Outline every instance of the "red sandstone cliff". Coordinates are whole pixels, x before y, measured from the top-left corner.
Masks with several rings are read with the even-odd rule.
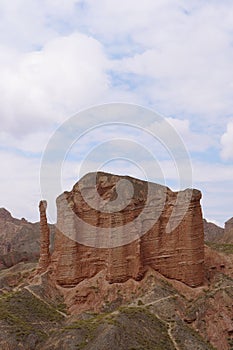
[[[53,252],[50,267],[57,284],[64,287],[72,287],[84,280],[92,277],[101,271],[105,271],[107,280],[111,283],[124,282],[129,279],[140,280],[149,266],[170,278],[179,280],[191,286],[197,286],[203,283],[204,240],[202,215],[200,203],[201,195],[200,191],[190,189],[180,192],[172,192],[169,188],[159,185],[128,177],[124,177],[100,172],[86,175],[73,187],[72,191],[63,193],[57,200],[58,221]],[[131,186],[123,188],[122,194],[119,191],[118,184],[121,179],[130,181]],[[93,187],[93,177],[97,185]],[[116,206],[111,210],[111,202]],[[117,197],[122,198],[118,204]],[[125,206],[121,205],[125,200]]]

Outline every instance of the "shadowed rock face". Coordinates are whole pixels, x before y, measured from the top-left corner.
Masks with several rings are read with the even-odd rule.
[[[149,266],[170,278],[179,280],[191,286],[197,286],[203,284],[204,239],[202,214],[200,205],[201,193],[197,190],[187,190],[180,192],[173,192],[167,187],[124,176],[119,176],[100,172],[88,174],[75,184],[71,192],[64,192],[57,200],[57,207],[58,219],[53,252],[50,266],[57,283],[64,287],[73,287],[83,280],[92,277],[104,269],[109,283],[124,282],[131,278],[137,280],[141,279]],[[132,184],[121,188],[120,180],[128,181]],[[94,178],[96,185],[92,185]]]

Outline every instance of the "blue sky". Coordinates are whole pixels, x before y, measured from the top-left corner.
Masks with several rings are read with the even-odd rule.
[[[233,215],[233,8],[232,1],[202,1],[150,0],[138,1],[90,0],[82,1],[68,0],[19,0],[11,1],[1,0],[0,5],[0,99],[0,116],[1,120],[0,141],[1,180],[0,185],[1,198],[0,206],[8,208],[16,217],[25,217],[30,220],[38,220],[38,202],[40,198],[40,167],[43,151],[57,128],[71,116],[92,106],[115,102],[137,104],[155,111],[164,116],[181,137],[189,153],[193,170],[193,186],[200,189],[203,194],[202,204],[204,215],[207,219],[222,224]],[[137,132],[125,128],[124,130],[97,130],[78,143],[64,165],[62,190],[69,189],[77,179],[81,160],[92,147],[114,136],[123,136],[135,140],[139,138]],[[110,171],[142,176],[137,166],[118,161],[109,166]],[[177,183],[173,167],[165,158],[162,167],[166,184],[176,189]],[[140,143],[150,147],[148,137],[140,134]],[[158,159],[161,154],[155,145],[153,150]],[[143,166],[143,161],[138,154],[139,166]],[[96,169],[94,161],[90,169]]]

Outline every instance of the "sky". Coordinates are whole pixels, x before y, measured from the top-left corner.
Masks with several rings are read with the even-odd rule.
[[[111,103],[122,103],[141,106],[162,116],[177,133],[184,144],[192,166],[192,185],[202,191],[203,217],[222,226],[233,214],[233,2],[229,0],[216,1],[134,0],[117,1],[113,0],[16,0],[12,1],[0,0],[0,160],[1,164],[0,181],[0,206],[8,209],[13,216],[38,221],[38,203],[42,196],[40,179],[41,167],[46,147],[62,125],[76,114],[79,125],[83,127],[86,120],[84,111]],[[159,180],[153,163],[142,151],[137,151],[137,159],[128,160],[135,152],[124,153],[125,148],[109,141],[124,139],[130,149],[129,142],[138,142],[140,147],[151,151],[159,164],[164,183],[175,190],[179,189],[175,168],[159,141],[155,145],[147,132],[124,125],[99,126],[97,119],[94,130],[90,130],[72,145],[63,164],[61,190],[70,190],[79,177],[79,171],[83,161],[89,162],[85,169],[92,170],[102,169],[121,174],[127,174],[144,178],[144,166],[151,181]],[[135,124],[139,124],[143,116],[138,114],[134,116]],[[105,150],[98,148],[103,142],[111,142]],[[94,155],[89,159],[87,155],[94,149]],[[153,128],[153,123],[147,127]]]

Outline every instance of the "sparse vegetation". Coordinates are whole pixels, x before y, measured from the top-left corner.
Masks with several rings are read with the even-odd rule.
[[[10,332],[15,335],[17,339],[22,339],[31,334],[36,334],[39,339],[43,339],[47,336],[43,329],[40,325],[44,322],[57,322],[62,320],[62,316],[53,308],[48,306],[33,296],[26,290],[24,290],[17,292],[13,292],[2,295],[0,299],[0,320],[5,322],[9,327]]]
[[[217,251],[222,252],[226,254],[233,254],[233,244],[214,243],[212,242],[205,242],[206,246],[207,245],[213,249]]]

